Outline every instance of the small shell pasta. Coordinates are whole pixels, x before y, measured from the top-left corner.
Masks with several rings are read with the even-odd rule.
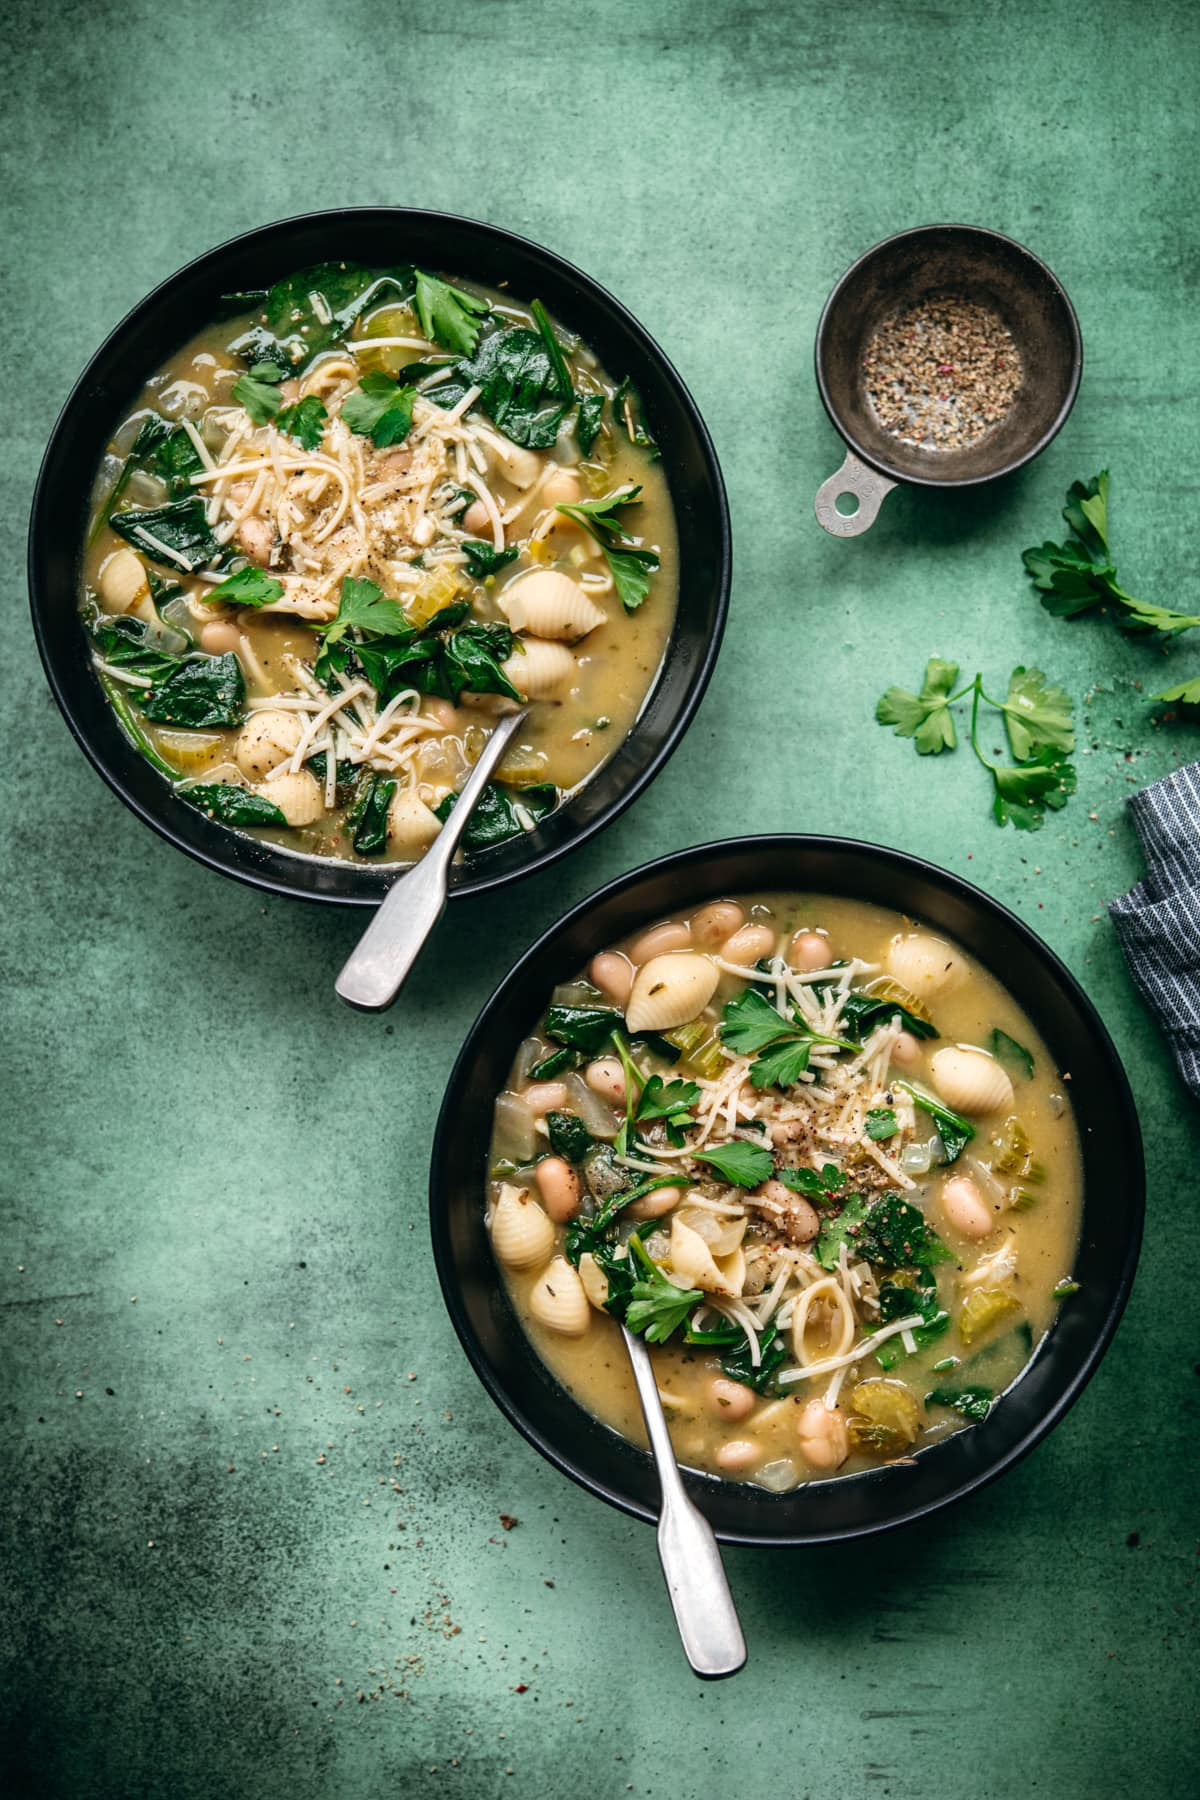
[[[740,1245],[728,1255],[715,1256],[703,1237],[677,1215],[672,1220],[669,1256],[669,1265],[673,1277],[681,1286],[692,1286],[725,1298],[736,1298],[741,1294],[745,1281],[745,1259]]]
[[[509,1269],[524,1269],[544,1265],[554,1246],[555,1238],[554,1226],[543,1209],[527,1190],[510,1184],[504,1184],[490,1218],[491,1237],[496,1256]]]
[[[300,743],[303,727],[301,718],[294,712],[267,708],[251,714],[242,727],[235,746],[235,757],[240,769],[251,780],[264,780],[289,759]]]
[[[319,784],[311,773],[303,769],[295,773],[277,772],[265,781],[257,784],[254,790],[262,797],[277,806],[290,826],[302,826],[314,823],[324,812],[323,794]]]
[[[389,839],[399,851],[416,856],[437,837],[441,829],[441,824],[436,815],[412,789],[397,788],[388,806],[387,829]]]
[[[679,951],[654,957],[640,968],[635,977],[626,1012],[626,1024],[631,1031],[663,1031],[689,1022],[701,1012],[716,991],[720,972],[707,956],[688,951]]]
[[[897,934],[888,948],[887,965],[890,974],[920,999],[952,992],[967,978],[967,967],[962,958],[949,943],[928,933]]]
[[[571,1337],[581,1336],[588,1330],[591,1320],[591,1310],[583,1284],[577,1272],[562,1255],[554,1257],[530,1290],[529,1305],[532,1315],[549,1330]]]
[[[499,604],[514,630],[531,632],[544,639],[575,642],[604,622],[605,614],[589,597],[579,584],[558,570],[540,569],[522,576],[510,584],[499,597]]]
[[[550,698],[561,693],[569,684],[576,670],[575,657],[563,644],[534,637],[524,637],[520,647],[501,665],[506,676],[522,695],[532,699]]]
[[[122,614],[132,611],[149,591],[146,570],[140,558],[131,549],[123,548],[116,551],[105,560],[99,572],[98,586],[100,597],[106,610],[113,613]]]
[[[958,1045],[938,1050],[930,1059],[930,1069],[934,1088],[941,1099],[954,1110],[972,1115],[986,1114],[1011,1106],[1014,1096],[1012,1083],[1006,1071],[991,1055],[981,1049]]]

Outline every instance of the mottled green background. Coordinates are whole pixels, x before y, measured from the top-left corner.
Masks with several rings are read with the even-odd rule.
[[[976,4],[535,4],[129,4],[6,7],[3,551],[8,806],[2,894],[7,990],[3,1604],[11,1791],[38,1796],[622,1796],[992,1797],[1186,1792],[1194,1770],[1196,1116],[1127,980],[1101,907],[1140,871],[1123,801],[1134,784],[1200,752],[1200,732],[1153,721],[1145,694],[1200,662],[1200,641],[1162,657],[1098,622],[1054,623],[1027,590],[1017,552],[1053,530],[1068,481],[1112,464],[1117,555],[1135,590],[1200,611],[1195,580],[1198,9],[1179,0]],[[729,832],[799,827],[859,834],[927,854],[976,880],[1034,922],[1093,992],[1126,1057],[1142,1109],[1151,1169],[1148,1239],[1130,1311],[1099,1377],[1057,1434],[998,1486],[924,1527],[841,1552],[728,1556],[752,1658],[736,1682],[701,1688],[679,1657],[649,1533],[572,1489],[511,1431],[479,1389],[443,1315],[427,1246],[424,1185],[434,1111],[461,1034],[511,957],[571,901],[649,855]],[[490,219],[551,245],[614,289],[670,351],[711,426],[729,483],[737,543],[733,608],[718,674],[683,750],[630,815],[563,867],[447,919],[403,1001],[386,1021],[347,1014],[330,984],[362,921],[264,898],[193,866],[124,812],[75,750],[42,681],[24,613],[23,540],[35,468],[58,407],[95,344],[147,288],[213,242],[279,215],[358,202],[429,204]],[[1075,416],[1047,456],[1018,479],[971,499],[895,494],[864,541],[832,542],[814,524],[811,495],[840,457],[810,376],[813,329],[826,291],[853,256],[897,227],[948,218],[991,224],[1031,244],[1061,275],[1080,310],[1088,363]],[[1003,678],[1014,661],[1038,661],[1089,705],[1077,800],[1036,839],[992,826],[983,774],[965,754],[930,767],[870,721],[885,681],[914,681],[931,651]]]

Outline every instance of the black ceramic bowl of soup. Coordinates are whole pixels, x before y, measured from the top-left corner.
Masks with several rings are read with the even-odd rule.
[[[1066,1413],[1092,1376],[1119,1323],[1136,1268],[1144,1211],[1144,1169],[1139,1128],[1126,1075],[1097,1012],[1069,971],[1023,922],[980,890],[914,856],[849,840],[796,835],[753,838],[698,847],[657,861],[616,880],[570,913],[524,955],[488,1003],[464,1043],[448,1087],[436,1134],[431,1173],[431,1226],[435,1256],[448,1311],[475,1371],[505,1415],[548,1460],[588,1490],[638,1518],[654,1518],[658,1489],[649,1455],[580,1405],[535,1352],[498,1267],[485,1219],[495,1096],[506,1087],[516,1048],[534,1029],[555,986],[574,980],[596,954],[648,926],[711,901],[763,892],[811,895],[883,909],[957,944],[1028,1020],[1068,1099],[1077,1139],[1078,1238],[1069,1263],[1072,1291],[1041,1332],[1024,1367],[980,1422],[957,1430],[908,1458],[797,1485],[785,1493],[684,1467],[687,1486],[723,1541],[756,1545],[817,1543],[863,1535],[916,1519],[980,1487],[1024,1456]]]
[[[299,216],[247,233],[203,255],[153,290],[116,328],[81,375],[52,433],[36,489],[29,542],[29,576],[35,633],[52,690],[74,736],[101,775],[132,811],[171,842],[208,866],[271,891],[342,904],[375,905],[397,872],[397,861],[295,853],[282,835],[231,829],[185,803],[123,732],[98,678],[79,610],[97,473],[119,423],[137,403],[149,378],[229,310],[225,296],[263,290],[293,273],[338,259],[380,270],[401,260],[528,303],[538,298],[560,329],[576,336],[614,381],[629,381],[659,452],[677,544],[675,613],[657,669],[631,723],[609,754],[557,809],[520,834],[459,861],[452,877],[452,894],[478,893],[547,865],[608,823],[653,779],[686,730],[714,667],[726,616],[730,575],[730,528],[723,482],[709,435],[681,379],[649,336],[624,307],[588,276],[544,248],[492,226],[438,213],[402,208],[364,208]]]

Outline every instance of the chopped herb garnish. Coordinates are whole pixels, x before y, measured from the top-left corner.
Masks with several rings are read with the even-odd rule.
[[[403,443],[411,429],[415,399],[413,388],[399,384],[385,372],[376,370],[363,376],[356,391],[347,396],[341,407],[341,417],[352,433],[370,438],[375,447],[382,449]]]
[[[629,1239],[628,1248],[640,1271],[633,1283],[625,1315],[625,1323],[631,1331],[645,1336],[648,1343],[664,1343],[686,1319],[690,1311],[702,1303],[704,1296],[699,1289],[682,1289],[665,1277],[646,1251],[638,1234],[634,1233]]]
[[[490,311],[489,303],[481,298],[463,291],[421,270],[416,270],[415,304],[419,322],[424,335],[459,355],[468,356],[474,352],[478,340],[482,318]]]
[[[756,1056],[749,1072],[751,1084],[760,1089],[772,1085],[791,1087],[807,1069],[812,1049],[821,1046],[847,1050],[856,1047],[848,1042],[816,1032],[797,1011],[789,1018],[777,1011],[756,988],[749,987],[724,1006],[720,1031],[721,1041],[737,1054]]]
[[[276,428],[294,438],[305,450],[314,451],[320,446],[328,414],[323,402],[315,395],[308,395],[299,401],[282,409],[276,417]]]
[[[278,388],[284,377],[284,372],[276,361],[259,361],[233,384],[231,398],[242,406],[256,425],[266,425],[279,413],[284,402]]]
[[[867,1110],[865,1121],[865,1128],[868,1136],[874,1141],[885,1141],[895,1135],[899,1129],[896,1114],[891,1107],[880,1107]]]
[[[735,1140],[716,1148],[695,1152],[694,1160],[708,1164],[728,1183],[747,1189],[756,1188],[770,1178],[774,1169],[774,1160],[771,1152],[760,1146],[741,1140]]]
[[[596,500],[557,505],[556,510],[583,527],[600,546],[613,577],[618,596],[627,613],[636,610],[648,595],[650,584],[649,575],[658,568],[660,559],[656,551],[636,545],[627,535],[618,514],[626,507],[639,504],[640,485],[617,490]]]

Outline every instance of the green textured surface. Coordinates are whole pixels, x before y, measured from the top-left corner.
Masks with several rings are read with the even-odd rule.
[[[5,122],[7,422],[1,455],[8,814],[3,876],[8,995],[6,1147],[3,1634],[10,1791],[47,1796],[577,1795],[1008,1796],[1187,1791],[1194,1771],[1195,1201],[1196,1117],[1126,979],[1101,904],[1140,872],[1123,797],[1200,747],[1195,729],[1147,723],[1168,665],[1100,623],[1055,624],[1030,597],[1017,552],[1053,530],[1066,483],[1111,462],[1119,562],[1141,590],[1190,610],[1195,460],[1196,8],[1180,2],[937,6],[511,5],[167,8],[135,0],[121,7],[9,4]],[[477,1386],[443,1315],[426,1241],[424,1184],[434,1109],[461,1033],[513,954],[570,902],[650,854],[745,828],[853,832],[927,854],[977,881],[1036,925],[1089,986],[1128,1061],[1147,1133],[1151,1172],[1148,1240],[1128,1316],[1097,1379],[1063,1427],[1012,1475],[928,1526],[841,1553],[729,1555],[753,1659],[738,1681],[703,1689],[679,1657],[649,1533],[572,1489],[509,1429]],[[386,1021],[347,1014],[330,984],[362,921],[262,898],[193,866],[126,814],[76,752],[43,684],[23,612],[23,534],[36,463],[60,401],[94,345],[147,288],[212,242],[285,213],[352,202],[414,202],[488,218],[553,246],[613,288],[669,350],[712,428],[729,484],[737,540],[733,610],[717,678],[683,750],[634,812],[560,870],[447,919],[402,1004]],[[853,256],[893,229],[949,216],[993,225],[1031,244],[1060,274],[1080,311],[1088,363],[1076,413],[1048,455],[1019,479],[970,499],[895,494],[862,542],[833,543],[814,524],[811,494],[841,458],[811,381],[811,338],[825,292]],[[932,768],[870,722],[884,681],[914,682],[931,650],[1003,678],[1013,661],[1037,661],[1093,705],[1079,798],[1036,839],[992,827],[982,772],[963,754]],[[1186,640],[1168,667],[1200,668]]]

